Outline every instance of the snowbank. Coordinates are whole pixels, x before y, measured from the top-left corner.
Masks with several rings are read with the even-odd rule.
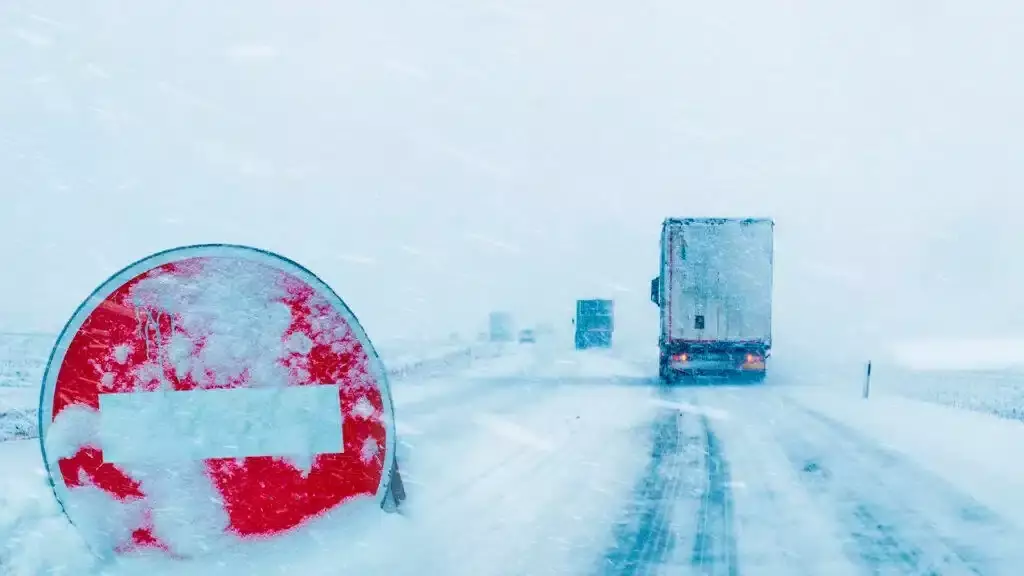
[[[524,378],[535,361],[528,350],[498,345],[491,348],[481,347],[473,350],[469,359],[464,354],[447,363],[447,368],[454,368],[456,362],[468,364],[464,367],[459,366],[458,378],[451,378],[452,372],[448,370],[437,373],[427,370],[419,372],[422,376],[410,381],[408,385],[392,386],[393,403],[400,414],[398,425],[400,429],[409,415],[436,411],[449,405],[458,405],[494,390],[495,386],[484,384],[482,380],[515,380]]]
[[[4,576],[80,575],[101,573],[107,576],[133,576],[139,574],[154,576],[189,574],[216,575],[251,574],[256,575],[290,573],[321,574],[329,567],[338,573],[372,573],[373,557],[353,552],[364,549],[385,550],[390,540],[402,538],[408,522],[402,517],[381,513],[374,502],[362,502],[346,507],[287,536],[273,541],[253,543],[222,554],[179,563],[158,555],[140,555],[114,562],[98,560],[88,549],[82,537],[61,512],[46,482],[35,440],[0,443],[0,460],[5,466],[16,466],[20,473],[0,475],[0,573]]]
[[[0,461],[4,470],[16,472],[0,474],[0,574],[7,576],[34,576],[46,574],[87,574],[94,562],[81,537],[62,513],[48,486],[37,440],[0,442]]]
[[[33,438],[38,436],[37,416],[38,396],[38,387],[19,386],[21,387],[0,387],[0,440],[24,438]]]
[[[883,394],[874,394],[866,402],[853,394],[842,394],[832,391],[801,388],[788,391],[789,395],[809,408],[862,431],[882,445],[901,453],[960,489],[991,509],[1024,527],[1024,460],[1015,456],[1024,442],[1024,423],[977,412],[958,409],[933,403]]]
[[[399,378],[433,372],[458,366],[465,366],[476,360],[484,358],[492,358],[500,355],[502,351],[498,348],[488,344],[467,345],[463,344],[450,344],[431,349],[427,352],[422,351],[391,356],[384,352],[379,352],[387,368],[390,377]]]

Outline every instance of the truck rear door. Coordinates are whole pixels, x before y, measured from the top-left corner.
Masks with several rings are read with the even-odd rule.
[[[663,332],[669,341],[738,342],[771,342],[772,221],[766,220],[692,219],[667,223],[663,238],[664,252],[663,280],[667,299],[663,316]]]
[[[611,336],[614,325],[612,307],[614,301],[608,300],[593,299],[577,301],[576,339],[578,347],[584,347],[598,346],[605,347],[611,345]]]

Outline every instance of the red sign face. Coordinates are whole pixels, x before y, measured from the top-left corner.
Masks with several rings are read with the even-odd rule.
[[[43,453],[57,500],[93,549],[102,554],[158,550],[179,557],[200,555],[242,542],[281,535],[356,499],[384,500],[394,455],[393,414],[385,370],[355,317],[329,287],[300,265],[264,251],[238,246],[210,245],[181,248],[153,255],[116,274],[80,307],[57,341],[44,380],[39,414]]]

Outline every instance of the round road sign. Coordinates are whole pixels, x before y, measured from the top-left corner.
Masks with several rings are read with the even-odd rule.
[[[147,257],[115,274],[79,307],[57,340],[44,375],[39,414],[43,457],[56,496],[68,517],[95,551],[104,555],[156,550],[181,558],[287,533],[347,503],[363,499],[385,500],[394,458],[393,413],[385,370],[358,321],[339,297],[310,271],[280,256],[245,246],[203,245],[173,249]]]

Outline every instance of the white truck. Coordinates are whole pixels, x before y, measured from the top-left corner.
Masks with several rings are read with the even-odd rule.
[[[771,352],[772,338],[773,246],[774,221],[766,218],[668,218],[662,224],[660,274],[651,281],[651,299],[660,309],[660,375],[663,381],[674,382],[681,376],[711,373],[744,374],[761,381],[766,373],[766,361]]]

